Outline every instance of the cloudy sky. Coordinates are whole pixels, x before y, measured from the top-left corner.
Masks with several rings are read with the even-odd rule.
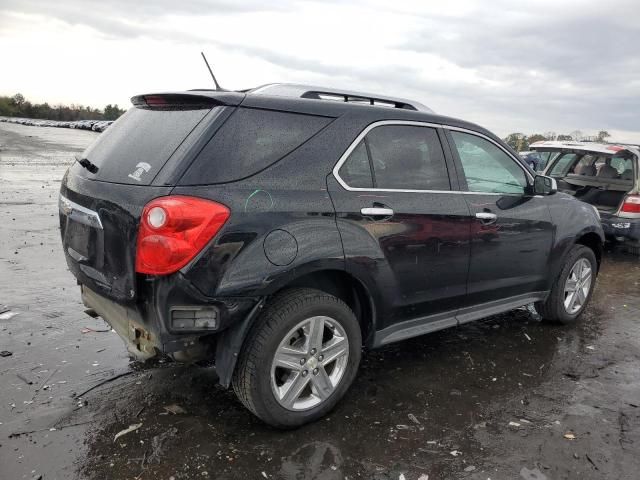
[[[2,61],[0,95],[20,92],[33,101],[78,103],[101,107],[110,102],[129,106],[129,97],[138,93],[212,86],[211,80],[198,52],[204,49],[220,83],[226,88],[239,89],[280,81],[316,84],[415,98],[441,114],[460,117],[482,124],[502,136],[510,132],[569,132],[577,129],[590,134],[605,128],[619,141],[640,142],[640,6],[636,0],[502,0],[486,1],[454,0],[449,2],[388,0],[314,1],[272,0],[135,0],[0,0],[0,50]]]

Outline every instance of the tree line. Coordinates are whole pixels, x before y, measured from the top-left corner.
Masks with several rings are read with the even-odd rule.
[[[597,135],[584,135],[580,130],[576,130],[567,134],[556,134],[555,132],[537,133],[528,136],[522,133],[512,133],[508,135],[503,140],[515,150],[520,152],[529,150],[529,145],[539,141],[551,140],[564,141],[575,141],[598,142],[602,143],[606,142],[610,135],[606,130],[599,131]]]
[[[46,102],[41,104],[29,102],[22,94],[18,93],[11,97],[5,96],[0,96],[0,116],[64,121],[87,120],[114,120],[124,113],[124,109],[119,108],[117,104],[113,105],[109,104],[102,110],[88,106],[77,105],[73,104],[68,106],[60,104],[52,106]]]

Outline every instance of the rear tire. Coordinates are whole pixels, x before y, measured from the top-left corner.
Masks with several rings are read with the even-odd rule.
[[[360,326],[353,312],[342,300],[319,290],[304,288],[296,288],[284,292],[274,297],[251,330],[241,352],[232,380],[234,391],[242,403],[261,420],[277,428],[294,428],[321,418],[331,410],[343,396],[356,376],[361,356],[361,333]]]
[[[536,310],[545,321],[558,322],[566,324],[572,323],[579,318],[588,304],[594,289],[598,266],[593,250],[583,245],[575,245],[567,255],[558,277],[554,283],[551,291],[546,301],[535,303]],[[591,272],[586,272],[587,267]]]

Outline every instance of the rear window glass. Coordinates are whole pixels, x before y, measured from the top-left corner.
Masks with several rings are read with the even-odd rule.
[[[258,109],[238,108],[211,139],[181,180],[180,184],[206,184],[230,182],[250,176],[268,167],[285,156],[305,142],[329,123],[333,119],[316,116]]]
[[[153,179],[179,145],[210,110],[206,109],[184,110],[157,110],[135,108],[130,109],[103,133],[98,138],[82,155],[99,168],[93,179],[118,183],[149,185]]]

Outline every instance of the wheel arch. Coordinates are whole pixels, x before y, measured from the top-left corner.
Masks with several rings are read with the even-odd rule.
[[[330,294],[342,300],[349,306],[356,316],[361,328],[363,345],[370,346],[373,340],[375,329],[376,309],[373,298],[365,284],[352,274],[344,270],[334,269],[324,269],[307,273],[296,278],[281,286],[274,294],[290,288],[313,288]]]
[[[585,246],[591,249],[594,253],[596,258],[598,268],[599,270],[601,262],[604,246],[601,237],[595,232],[588,232],[583,234],[577,238],[575,244]]]
[[[313,288],[333,295],[345,302],[353,311],[360,325],[363,342],[363,346],[370,347],[373,343],[376,321],[376,309],[374,300],[369,290],[363,282],[348,272],[338,268],[324,268],[310,271],[306,269],[298,276],[287,276],[286,280],[273,283],[245,320],[235,326],[224,331],[218,338],[216,346],[216,357],[215,362],[220,384],[226,388],[230,385],[236,365],[239,354],[249,331],[259,316],[262,309],[272,297],[286,290],[293,288]]]

